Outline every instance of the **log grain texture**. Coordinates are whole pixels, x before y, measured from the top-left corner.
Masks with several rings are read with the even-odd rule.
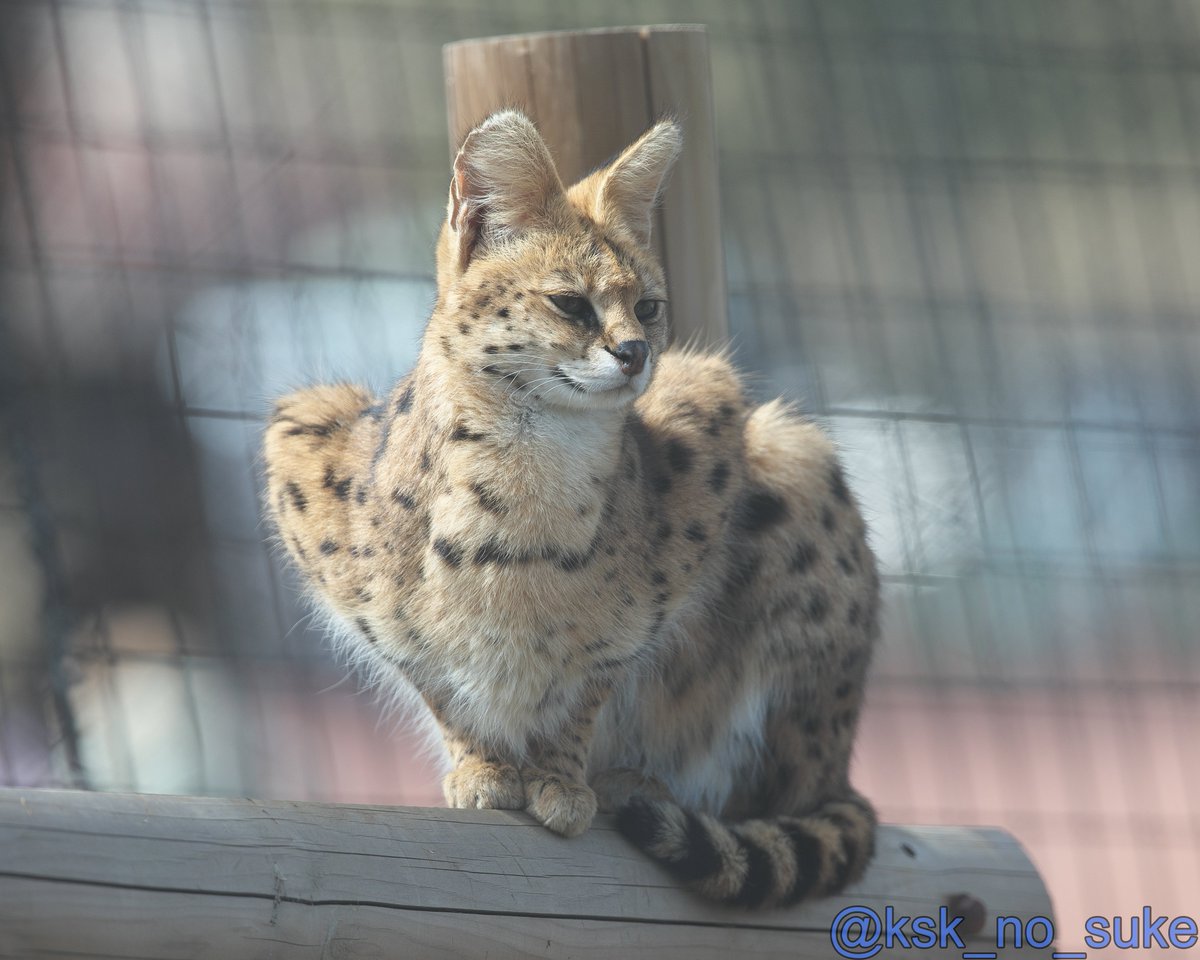
[[[876,859],[864,880],[840,896],[785,910],[753,912],[716,907],[679,890],[660,869],[637,854],[603,817],[583,836],[570,840],[554,836],[521,813],[12,789],[0,791],[0,958],[127,958],[239,960],[243,958],[622,958],[832,957],[829,923],[843,907],[861,904],[911,915],[933,913],[955,895],[968,894],[985,907],[984,933],[967,947],[986,951],[995,915],[1050,916],[1050,902],[1038,874],[1018,844],[1003,831],[984,828],[884,826]],[[954,949],[906,951],[902,955],[962,957]]]

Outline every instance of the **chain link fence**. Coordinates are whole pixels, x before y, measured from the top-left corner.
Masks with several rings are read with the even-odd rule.
[[[711,37],[732,325],[738,360],[771,391],[799,398],[839,439],[885,571],[886,627],[857,758],[857,779],[893,821],[1002,824],[1017,833],[1045,873],[1060,910],[1060,946],[1078,946],[1087,914],[1185,911],[1200,891],[1200,778],[1193,757],[1200,712],[1200,6],[1190,0],[1120,2],[780,0],[574,4],[559,0],[481,4],[377,0],[3,0],[0,20],[0,783],[413,803],[439,802],[435,773],[411,736],[335,663],[260,521],[256,449],[269,399],[292,386],[337,376],[384,387],[412,363],[434,295],[432,252],[448,179],[440,45],[469,36],[653,22],[706,22]]]

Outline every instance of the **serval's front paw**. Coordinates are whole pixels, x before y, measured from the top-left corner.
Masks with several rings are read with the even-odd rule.
[[[457,767],[446,776],[443,782],[444,795],[448,805],[455,808],[469,808],[519,810],[526,807],[525,793],[518,770],[511,765],[481,761],[468,760]]]
[[[597,809],[597,800],[594,791],[584,783],[573,781],[559,775],[537,770],[527,770],[525,774],[526,795],[528,799],[527,811],[547,828],[566,837],[573,837],[582,833],[590,826]]]

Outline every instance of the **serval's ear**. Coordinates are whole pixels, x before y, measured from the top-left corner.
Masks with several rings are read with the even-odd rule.
[[[460,270],[465,269],[472,258],[489,244],[513,237],[546,218],[551,203],[564,192],[548,149],[532,122],[523,114],[514,110],[505,110],[491,115],[467,135],[454,161],[447,216],[451,247]]]
[[[668,175],[682,150],[682,130],[675,120],[664,120],[656,124],[625,150],[599,174],[601,179],[596,194],[596,215],[605,223],[619,223],[633,234],[641,245],[649,245],[653,211],[660,197]]]

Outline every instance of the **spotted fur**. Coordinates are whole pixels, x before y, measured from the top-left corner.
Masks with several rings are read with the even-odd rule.
[[[454,806],[525,809],[552,830],[572,836],[586,829],[598,807],[618,812],[618,826],[631,841],[703,895],[749,906],[781,904],[834,891],[860,875],[872,852],[873,809],[848,784],[848,764],[877,622],[878,579],[859,513],[827,436],[783,402],[755,406],[727,357],[667,349],[666,285],[649,245],[651,210],[681,143],[675,123],[660,123],[603,169],[565,191],[539,134],[521,114],[505,111],[473,130],[457,156],[438,254],[439,294],[415,369],[382,399],[349,384],[309,388],[281,399],[265,433],[267,505],[281,541],[319,601],[334,615],[347,648],[388,690],[414,689],[440,729],[450,764],[444,792]]]

